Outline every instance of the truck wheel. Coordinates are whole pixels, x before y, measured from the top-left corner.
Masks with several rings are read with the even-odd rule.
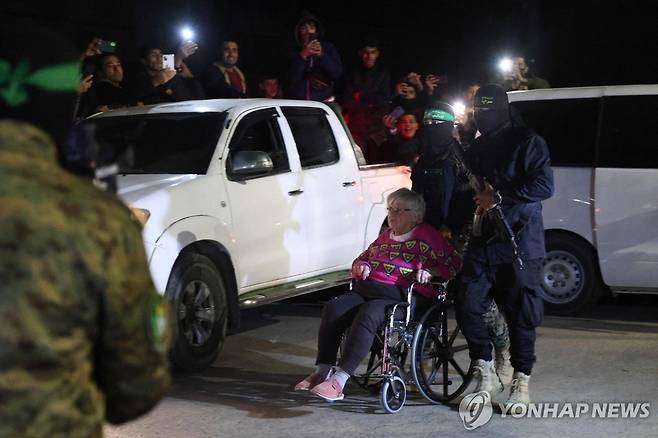
[[[558,315],[572,315],[595,305],[598,301],[602,292],[602,284],[595,263],[595,254],[586,241],[565,234],[549,233],[546,237],[546,254],[541,273],[541,282],[546,312]]]
[[[171,354],[173,365],[179,370],[195,372],[201,371],[211,365],[221,350],[226,336],[228,316],[227,297],[225,284],[220,273],[214,264],[208,257],[193,253],[182,254],[174,267],[165,294],[170,300],[172,311],[174,342]]]

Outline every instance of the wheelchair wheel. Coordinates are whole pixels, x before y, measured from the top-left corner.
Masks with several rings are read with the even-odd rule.
[[[406,397],[407,393],[406,386],[402,378],[396,375],[389,378],[385,379],[380,391],[380,400],[386,412],[392,414],[399,412],[403,407],[406,401]]]
[[[450,320],[448,315],[449,305],[445,303],[439,303],[430,308],[423,316],[419,322],[414,333],[411,356],[411,370],[414,381],[420,393],[428,400],[433,403],[440,403],[447,402],[459,396],[467,387],[471,379],[470,360],[466,341],[456,323]]]

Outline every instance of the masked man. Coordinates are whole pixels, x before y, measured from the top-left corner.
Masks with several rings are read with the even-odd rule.
[[[545,251],[541,201],[553,195],[553,178],[548,149],[544,139],[526,127],[516,125],[511,120],[508,99],[504,89],[497,85],[486,85],[476,92],[474,118],[481,136],[475,139],[463,156],[472,173],[484,178],[484,188],[474,196],[478,213],[483,216],[481,232],[471,237],[462,271],[461,288],[457,303],[457,315],[460,326],[467,340],[476,384],[475,392],[486,391],[493,393],[502,391],[503,386],[495,372],[488,333],[483,316],[491,304],[493,287],[503,293],[505,312],[509,326],[511,343],[511,361],[514,371],[508,405],[529,404],[528,385],[535,357],[535,330],[543,318],[543,304],[540,287],[540,272]],[[505,218],[515,235],[522,264],[517,261],[512,244],[500,236],[500,228],[489,214],[496,205],[500,205]]]
[[[472,200],[473,192],[470,187],[468,178],[463,169],[458,163],[457,154],[462,146],[454,139],[455,118],[454,109],[445,102],[434,102],[424,111],[421,155],[412,172],[412,189],[423,196],[427,206],[425,221],[441,231],[444,237],[450,239],[454,246],[461,251],[465,242],[464,233],[468,232],[475,207]],[[512,377],[512,368],[510,362],[508,327],[494,300],[484,315],[489,337],[495,348],[496,356],[496,371],[501,379],[508,383]],[[458,293],[459,276],[450,286],[450,290]]]

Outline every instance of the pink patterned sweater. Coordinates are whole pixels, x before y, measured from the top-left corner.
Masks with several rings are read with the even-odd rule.
[[[365,264],[369,266],[371,271],[368,279],[382,283],[407,287],[415,280],[416,270],[424,269],[443,280],[452,279],[461,268],[462,260],[447,240],[434,228],[423,222],[415,227],[405,241],[399,241],[392,239],[392,230],[385,230],[352,264],[353,269],[359,264]],[[429,298],[435,298],[437,294],[427,287],[418,287],[413,290]]]

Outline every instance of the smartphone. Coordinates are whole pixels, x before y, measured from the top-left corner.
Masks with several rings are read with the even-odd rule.
[[[162,56],[162,65],[163,69],[168,70],[173,70],[175,69],[175,65],[174,54],[165,54],[163,55]]]
[[[82,71],[82,76],[83,78],[96,73],[96,65],[91,62],[87,62],[83,64]]]
[[[314,32],[312,32],[308,34],[309,41],[319,40],[318,39],[318,34]]]
[[[397,121],[405,112],[404,108],[401,106],[396,106],[388,115],[392,118]]]
[[[96,44],[96,48],[100,51],[104,53],[114,53],[116,50],[116,42],[103,40],[101,40]]]

